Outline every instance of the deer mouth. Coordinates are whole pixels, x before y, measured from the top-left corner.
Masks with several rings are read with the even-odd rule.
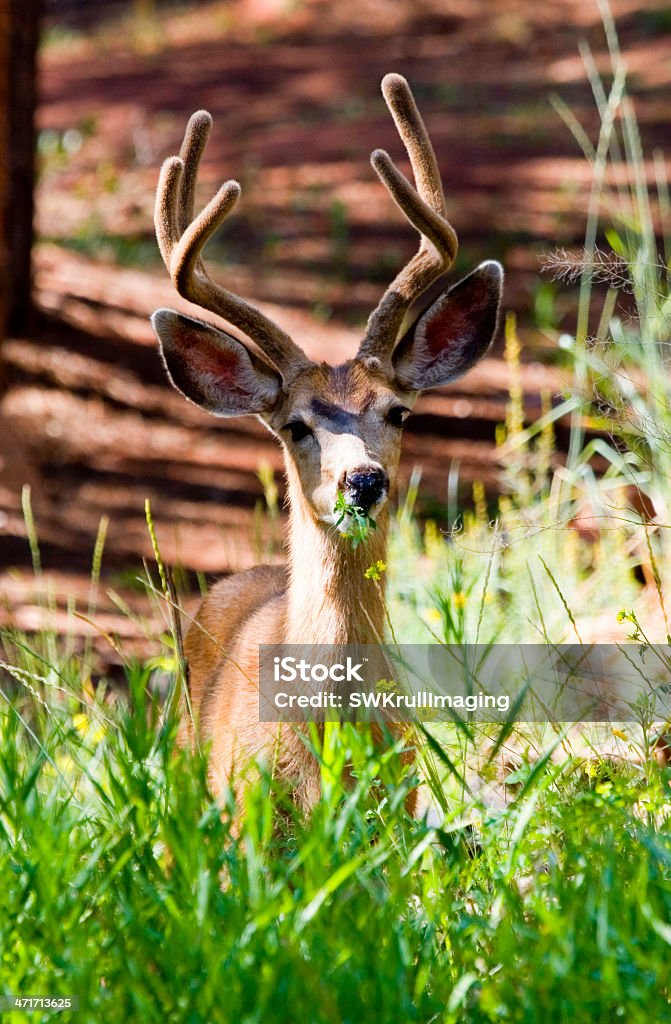
[[[369,539],[370,534],[377,529],[376,517],[386,502],[388,494],[388,488],[385,475],[385,481],[384,487],[362,492],[348,487],[343,490],[338,490],[333,512],[319,517],[321,521],[346,538],[350,540],[355,548]]]

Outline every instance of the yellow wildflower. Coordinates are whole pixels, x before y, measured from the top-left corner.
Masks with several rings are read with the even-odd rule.
[[[381,579],[381,575],[385,572],[387,568],[386,563],[381,560],[378,560],[365,570],[364,575],[366,579],[378,581]]]

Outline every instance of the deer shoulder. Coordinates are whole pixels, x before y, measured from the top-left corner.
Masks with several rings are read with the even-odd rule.
[[[216,694],[219,675],[227,662],[236,661],[245,648],[254,649],[255,634],[264,635],[271,618],[275,620],[276,628],[282,633],[286,611],[287,572],[285,568],[265,565],[252,568],[221,580],[212,587],[200,607],[185,637],[185,653],[189,670],[189,688],[194,716],[199,719]]]

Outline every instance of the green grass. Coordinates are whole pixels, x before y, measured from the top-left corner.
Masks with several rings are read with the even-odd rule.
[[[127,664],[127,691],[90,682],[87,664],[47,628],[34,638],[6,633],[0,719],[0,993],[78,995],[81,1009],[63,1015],[64,1021],[139,1020],[261,1022],[420,1021],[671,1020],[668,970],[671,923],[670,771],[655,761],[653,730],[627,725],[609,735],[611,751],[586,747],[558,725],[530,724],[496,734],[492,726],[436,726],[407,740],[418,747],[418,766],[404,774],[395,748],[379,754],[366,735],[346,726],[330,734],[329,762],[355,765],[355,789],[344,790],[338,771],[324,770],[324,797],[307,820],[293,812],[288,795],[265,773],[246,790],[242,834],[230,829],[234,806],[217,807],[207,787],[206,756],[177,749],[170,701],[158,699],[156,688],[179,671],[175,643],[167,632],[152,666]],[[512,528],[517,512],[506,505],[496,528],[483,519],[481,492],[456,541],[448,542],[432,524],[421,530],[412,515],[412,490],[393,527],[389,569],[378,563],[370,580],[389,574],[391,620],[399,639],[450,641],[529,638],[530,621],[556,639],[572,629],[562,592],[539,584],[550,566],[570,594],[576,622],[595,606],[595,576],[605,608],[632,582],[631,563],[613,558],[619,541],[608,534],[597,557],[594,542],[575,536],[569,558],[565,533],[543,528],[501,548],[499,531]],[[419,778],[434,807],[432,819],[407,817],[404,800]],[[37,535],[26,493],[24,506],[36,574],[41,572]],[[169,592],[167,571],[157,552],[159,582],[152,595]],[[100,575],[104,527],[93,560],[92,581]],[[316,736],[305,735],[320,757]]]
[[[344,494],[339,490],[333,512],[339,516],[335,524],[336,529],[347,519],[347,525],[344,535],[350,542],[354,549],[361,544],[366,542],[371,532],[377,528],[376,522],[364,509],[347,502]]]
[[[671,931],[671,862],[668,791],[671,774],[653,763],[592,771],[572,757],[522,767],[511,776],[509,804],[498,811],[456,787],[447,769],[449,738],[433,751],[444,780],[445,816],[439,829],[405,816],[402,803],[413,778],[402,779],[389,752],[380,762],[365,735],[343,730],[344,756],[358,765],[355,790],[345,792],[335,778],[309,821],[299,820],[274,782],[264,777],[247,792],[245,828],[240,838],[231,835],[229,806],[222,814],[208,793],[205,759],[175,749],[174,729],[149,691],[150,673],[139,667],[128,669],[129,696],[110,706],[86,688],[71,693],[67,667],[41,686],[37,697],[21,684],[10,697],[5,688],[0,719],[0,990],[13,993],[79,995],[81,1008],[63,1020],[230,1021],[416,1021],[670,1020],[668,966]],[[48,1018],[15,1014],[15,1021]]]

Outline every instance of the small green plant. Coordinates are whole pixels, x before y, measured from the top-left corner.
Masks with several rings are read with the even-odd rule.
[[[344,536],[350,540],[355,549],[362,543],[367,541],[371,532],[377,528],[375,520],[361,508],[352,504],[348,503],[343,493],[339,490],[333,512],[339,516],[335,525],[337,529],[344,521],[348,520]]]

